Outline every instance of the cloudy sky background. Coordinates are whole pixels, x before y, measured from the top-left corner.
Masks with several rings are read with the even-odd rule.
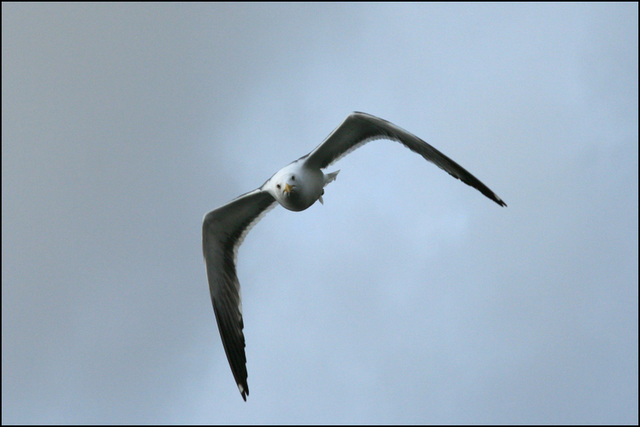
[[[2,422],[16,423],[638,423],[638,4],[2,4]],[[205,213],[258,186],[281,167],[310,151],[354,109],[381,116],[425,139],[476,175],[509,204],[504,209],[394,142],[375,141],[341,160],[329,170],[342,169],[320,203],[299,214],[275,208],[251,231],[239,253],[251,396],[243,403],[233,380],[215,324],[201,251],[201,220]]]

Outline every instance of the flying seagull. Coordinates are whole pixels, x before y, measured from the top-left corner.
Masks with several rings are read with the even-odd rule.
[[[242,397],[245,401],[248,393],[245,344],[241,306],[240,287],[236,271],[237,251],[247,233],[265,213],[278,203],[287,209],[294,211],[304,211],[318,200],[323,204],[324,187],[335,179],[339,171],[325,174],[322,170],[353,150],[374,139],[390,139],[401,143],[456,178],[473,187],[501,206],[507,206],[496,194],[461,166],[424,141],[390,122],[362,112],[353,112],[318,146],[311,152],[279,170],[260,187],[242,195],[225,205],[206,214],[203,220],[203,250],[213,308],[224,347],[232,372]]]

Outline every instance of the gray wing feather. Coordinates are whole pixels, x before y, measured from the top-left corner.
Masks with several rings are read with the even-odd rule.
[[[506,206],[505,202],[490,189],[461,166],[421,139],[401,128],[387,121],[365,113],[355,112],[347,117],[342,124],[335,129],[322,143],[306,156],[302,157],[310,167],[325,168],[355,149],[372,140],[385,138],[397,141],[447,172],[454,177],[475,188],[487,197],[502,206]]]
[[[241,196],[227,204],[205,215],[203,222],[203,251],[213,308],[226,354],[237,385],[244,400],[248,394],[245,345],[241,304],[240,287],[236,272],[237,251],[249,230],[275,205],[276,201],[268,192],[258,189]]]

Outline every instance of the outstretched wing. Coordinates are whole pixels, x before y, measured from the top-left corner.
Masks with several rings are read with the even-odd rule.
[[[447,172],[454,177],[475,188],[487,197],[502,206],[506,206],[505,202],[490,189],[461,166],[421,139],[401,128],[387,121],[365,113],[355,112],[347,117],[342,124],[335,129],[322,143],[306,156],[302,158],[310,167],[325,168],[353,150],[372,140],[385,138],[397,141]]]
[[[203,222],[203,251],[213,308],[226,354],[237,385],[244,400],[248,394],[245,346],[241,305],[240,286],[236,272],[237,251],[249,230],[271,208],[275,206],[276,201],[268,192],[256,189],[205,215]]]

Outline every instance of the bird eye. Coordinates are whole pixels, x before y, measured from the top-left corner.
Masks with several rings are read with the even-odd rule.
[[[295,177],[293,174],[291,177],[292,181],[296,180],[295,179]]]
[[[282,187],[280,186],[282,185],[278,184],[275,186],[279,189]]]

